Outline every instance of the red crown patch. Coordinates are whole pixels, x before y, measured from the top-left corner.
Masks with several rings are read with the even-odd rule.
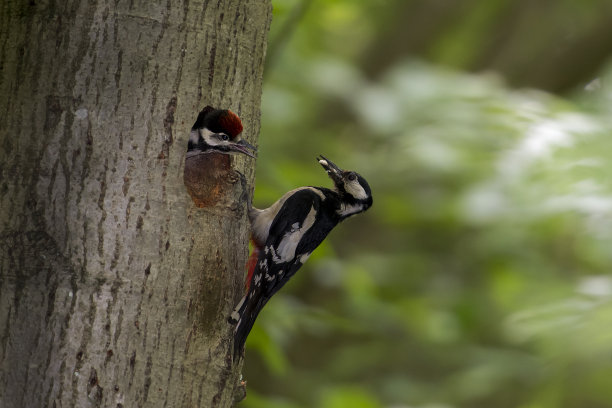
[[[221,116],[219,119],[220,124],[232,139],[239,135],[243,131],[243,127],[240,118],[236,114],[229,110],[227,110],[227,114]]]

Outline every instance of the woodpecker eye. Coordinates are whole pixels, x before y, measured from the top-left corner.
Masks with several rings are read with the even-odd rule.
[[[351,181],[352,181],[356,180],[356,175],[354,173],[350,173],[347,177],[348,180]]]
[[[220,134],[220,138],[224,141],[227,141],[229,139],[228,135],[224,134]]]

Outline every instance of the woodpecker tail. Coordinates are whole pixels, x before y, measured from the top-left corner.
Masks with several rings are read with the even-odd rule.
[[[238,304],[232,313],[229,322],[237,325],[234,330],[234,361],[238,361],[242,354],[246,340],[250,332],[259,313],[267,302],[267,298],[263,297],[260,290],[254,289],[256,290],[249,290]]]
[[[262,288],[256,288],[251,286],[252,281],[257,264],[260,248],[252,237],[253,250],[246,264],[247,274],[245,285],[245,294],[239,303],[238,303],[227,321],[231,324],[235,324],[234,335],[234,361],[238,360],[242,354],[245,342],[257,316],[267,301],[260,302]]]

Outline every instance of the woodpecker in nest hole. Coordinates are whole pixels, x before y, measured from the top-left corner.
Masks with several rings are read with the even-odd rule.
[[[240,119],[236,114],[229,110],[216,109],[207,105],[199,114],[191,130],[185,162],[184,177],[184,184],[197,207],[209,207],[218,204],[227,194],[242,175],[232,169],[230,155],[240,153],[251,157],[255,157],[256,148],[240,137],[243,127]]]
[[[245,341],[259,313],[268,301],[297,271],[305,262],[312,252],[338,223],[351,216],[367,210],[373,203],[371,190],[366,180],[356,172],[343,170],[321,155],[317,160],[335,184],[333,189],[321,187],[301,187],[288,192],[268,208],[264,209],[253,208],[248,202],[254,249],[247,265],[248,270],[246,294],[237,305],[229,318],[229,322],[236,325],[234,333],[234,361],[242,355]]]

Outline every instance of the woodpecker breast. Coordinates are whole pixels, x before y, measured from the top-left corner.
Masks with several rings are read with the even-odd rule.
[[[200,208],[213,206],[218,202],[226,195],[232,184],[228,178],[231,176],[231,161],[229,156],[225,154],[213,153],[208,153],[210,154],[194,156],[187,159],[185,163],[184,176],[184,184],[195,205]]]

